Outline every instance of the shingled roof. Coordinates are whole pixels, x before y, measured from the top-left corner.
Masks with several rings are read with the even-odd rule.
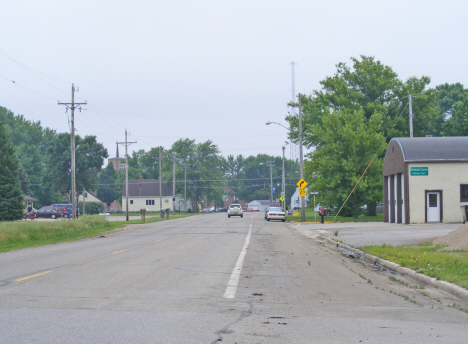
[[[129,193],[129,197],[159,197],[159,179],[134,179],[130,180],[129,178],[128,185]],[[170,184],[166,182],[162,182],[161,186],[162,196],[172,196],[172,188]],[[124,182],[123,186],[122,197],[126,197],[126,188]]]
[[[390,141],[396,141],[399,145],[402,151],[404,160],[406,162],[421,162],[468,161],[468,137],[428,137],[406,138],[394,138]]]

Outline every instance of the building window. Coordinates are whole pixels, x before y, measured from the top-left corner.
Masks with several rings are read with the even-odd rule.
[[[146,205],[154,205],[154,203],[155,205],[154,200],[146,200]]]
[[[468,202],[468,184],[461,184],[460,187],[460,202]]]
[[[120,170],[124,170],[126,166],[125,162],[119,162],[119,165],[118,169]]]
[[[133,200],[130,200],[130,204],[133,204]]]

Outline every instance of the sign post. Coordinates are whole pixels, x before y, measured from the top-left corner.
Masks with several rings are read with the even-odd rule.
[[[315,209],[316,205],[315,200],[315,196],[319,194],[318,192],[311,192],[310,195],[311,193],[314,197],[314,221],[316,221],[316,214]]]

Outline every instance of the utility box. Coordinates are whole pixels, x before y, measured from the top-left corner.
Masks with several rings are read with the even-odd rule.
[[[141,222],[144,223],[145,223],[145,215],[148,210],[149,209],[140,209],[141,218]]]

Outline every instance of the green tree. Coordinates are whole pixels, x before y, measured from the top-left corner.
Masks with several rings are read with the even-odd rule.
[[[443,136],[464,136],[468,135],[468,91],[461,83],[451,84],[445,84],[437,86],[436,89],[439,93],[439,97],[437,102],[440,113],[440,118],[439,122]]]
[[[0,150],[3,154],[0,154],[0,221],[10,221],[17,220],[22,218],[23,198],[21,187],[18,174],[18,163],[13,146],[7,138],[4,126],[0,122]]]
[[[236,157],[232,155],[228,155],[227,159],[222,158],[221,164],[221,168],[223,173],[227,180],[227,188],[231,191],[227,192],[235,199],[237,199],[238,191],[240,184],[240,180],[242,172],[245,166],[245,159],[241,154]]]
[[[412,93],[413,99],[414,127],[414,136],[440,135],[440,112],[437,106],[438,94],[436,90],[429,88],[430,78],[424,75],[420,78],[412,77],[404,82],[399,79],[396,72],[373,57],[365,56],[358,58],[351,58],[352,66],[342,63],[337,64],[337,71],[334,76],[326,78],[319,82],[322,86],[321,90],[313,91],[312,95],[302,97],[303,127],[304,143],[307,147],[311,148],[322,142],[322,138],[313,134],[309,127],[321,123],[323,116],[332,111],[337,111],[341,109],[356,110],[362,109],[364,118],[367,122],[376,111],[382,114],[382,124],[380,130],[388,142],[394,137],[409,136],[408,103],[408,94]],[[297,140],[298,115],[286,117],[292,129],[291,137]]]
[[[76,134],[75,139],[76,149],[75,158],[76,190],[90,189],[94,189],[97,183],[97,173],[101,170],[104,160],[108,155],[107,151],[101,143],[98,143],[95,136],[86,136],[83,138]],[[70,191],[71,175],[70,146],[70,133],[59,133],[54,139],[47,151],[48,155],[48,167],[44,182],[53,181],[55,185],[63,195]]]
[[[375,113],[366,122],[363,110],[354,110],[342,109],[337,112],[334,111],[325,115],[322,119],[322,125],[316,125],[311,127],[313,134],[321,138],[322,143],[317,146],[315,151],[309,154],[309,159],[305,164],[305,171],[312,188],[319,193],[322,205],[339,209],[344,202],[372,159],[374,158],[373,162],[348,201],[344,214],[358,216],[360,206],[382,198],[382,155],[386,148],[385,137],[380,133],[382,118],[381,114]]]
[[[282,178],[282,157],[263,154],[259,154],[256,156],[250,156],[244,159],[244,167],[240,173],[238,193],[238,197],[246,202],[250,202],[254,200],[268,200],[271,196],[270,183],[271,185],[269,160],[273,163],[272,174],[273,186],[277,191],[273,198],[280,198]],[[299,164],[289,159],[285,159],[286,187],[286,198],[290,197],[295,191],[295,184],[298,179]]]
[[[99,173],[98,180],[97,195],[100,200],[104,202],[109,206],[113,201],[117,199],[117,190],[120,186],[116,185],[117,177],[117,173],[115,170],[113,163],[108,163],[108,165]]]

